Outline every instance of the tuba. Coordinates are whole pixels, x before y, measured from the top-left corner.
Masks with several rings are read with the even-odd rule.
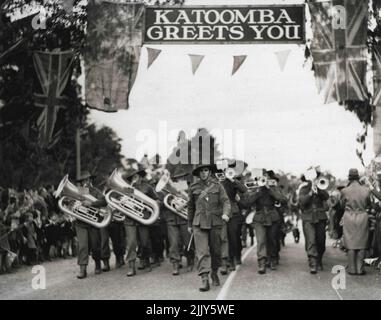
[[[164,201],[164,205],[170,210],[181,217],[182,218],[186,220],[188,219],[187,207],[187,194],[184,192],[181,193],[181,196],[178,196],[166,190],[169,193],[165,196]],[[158,192],[165,190],[165,186],[168,184],[171,185],[170,175],[169,171],[165,170],[165,171],[160,179],[157,184],[155,189],[157,193]]]
[[[109,206],[112,208],[144,225],[151,225],[159,218],[159,208],[156,201],[147,196],[143,193],[134,188],[124,180],[116,168],[109,178],[107,183],[111,190],[106,193],[105,198]],[[128,188],[132,190],[131,194],[125,192]],[[145,217],[148,213],[148,218]]]
[[[78,188],[74,184],[70,182],[67,174],[61,181],[57,189],[54,194],[56,198],[60,197],[60,200],[58,201],[58,205],[61,211],[79,220],[89,224],[97,228],[102,228],[107,226],[111,222],[112,216],[111,212],[107,210],[98,208],[83,206],[81,201],[88,200],[94,203],[97,199],[89,194],[82,194]]]
[[[186,220],[188,219],[187,207],[187,200],[181,197],[179,197],[170,193],[165,196],[164,201],[164,205],[173,212],[178,215],[182,218]]]

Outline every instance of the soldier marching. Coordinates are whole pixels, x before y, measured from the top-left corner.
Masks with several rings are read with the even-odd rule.
[[[78,263],[80,267],[79,279],[86,278],[88,259],[90,252],[95,262],[95,274],[110,271],[111,251],[115,256],[115,268],[121,268],[127,261],[127,277],[136,276],[138,270],[148,272],[162,261],[164,252],[172,266],[172,276],[178,276],[185,272],[192,272],[194,265],[201,280],[200,292],[210,291],[210,279],[212,286],[220,286],[219,274],[225,275],[236,270],[236,266],[242,264],[243,238],[246,246],[246,236],[242,232],[244,223],[250,225],[255,231],[258,264],[257,272],[264,275],[268,269],[275,271],[280,263],[280,252],[286,233],[292,230],[295,237],[295,243],[299,243],[298,221],[301,217],[310,274],[314,274],[323,269],[323,258],[326,246],[326,233],[328,225],[328,214],[339,206],[346,209],[339,226],[344,226],[343,238],[348,254],[349,274],[364,274],[364,261],[369,238],[368,219],[376,214],[372,199],[381,199],[378,183],[360,184],[357,170],[351,169],[348,187],[328,192],[331,183],[318,168],[309,168],[301,178],[299,185],[295,184],[287,189],[273,170],[254,170],[258,176],[250,176],[247,162],[240,173],[234,170],[237,160],[230,160],[223,170],[215,163],[201,163],[190,168],[178,166],[173,174],[163,167],[158,166],[152,170],[137,162],[117,174],[113,173],[105,185],[103,193],[93,186],[93,175],[86,171],[77,181],[79,185],[77,191],[60,191],[59,197],[75,196],[85,212],[88,207],[106,220],[110,213],[112,217],[107,225],[91,223],[79,215],[74,223],[78,240]],[[111,193],[116,190],[120,193],[119,198]],[[91,194],[94,199],[85,198],[85,194]],[[183,257],[186,261],[187,269],[183,268],[184,264]],[[338,222],[329,228],[337,228]]]

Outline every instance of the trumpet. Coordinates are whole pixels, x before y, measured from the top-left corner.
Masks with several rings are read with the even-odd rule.
[[[315,179],[314,185],[315,185],[317,189],[323,190],[327,190],[329,187],[329,180],[327,178],[321,177],[323,178],[320,178],[316,180]]]
[[[260,177],[257,177],[253,180],[248,181],[244,183],[244,184],[248,190],[253,190],[261,187],[268,186],[270,187],[275,186],[277,185],[277,181],[273,179],[268,179],[264,176]]]
[[[225,181],[223,180],[227,179],[231,181],[235,178],[236,174],[235,170],[232,168],[227,168],[222,172],[216,172],[215,175],[219,181]]]
[[[94,202],[98,199],[89,194],[82,194],[78,188],[74,184],[70,182],[67,174],[61,181],[57,189],[54,194],[56,198],[60,197],[60,200],[58,201],[58,205],[61,211],[79,220],[87,223],[97,228],[101,228],[106,227],[110,223],[112,218],[112,214],[109,210],[96,208],[89,206],[85,206],[81,203],[86,200]]]
[[[151,225],[159,218],[159,208],[156,201],[147,196],[123,180],[119,172],[115,169],[109,178],[107,183],[111,190],[106,193],[105,198],[109,206],[113,209],[145,225]],[[132,189],[131,194],[126,194],[126,190]]]

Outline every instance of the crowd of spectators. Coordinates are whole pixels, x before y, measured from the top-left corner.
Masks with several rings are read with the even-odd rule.
[[[32,265],[58,258],[66,258],[72,256],[76,256],[76,238],[73,224],[70,217],[61,213],[58,207],[57,202],[53,195],[54,187],[50,185],[36,190],[31,190],[17,191],[13,189],[5,189],[0,187],[0,274],[11,272],[23,265]]]

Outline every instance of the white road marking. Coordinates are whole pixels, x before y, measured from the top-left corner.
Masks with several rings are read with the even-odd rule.
[[[237,267],[236,265],[236,270],[231,272],[228,277],[220,291],[216,299],[217,300],[225,300],[229,290],[232,282],[237,273],[240,268],[240,265],[238,265]],[[255,244],[248,249],[243,256],[242,260],[242,264],[244,262],[247,257],[256,246],[256,244]]]

